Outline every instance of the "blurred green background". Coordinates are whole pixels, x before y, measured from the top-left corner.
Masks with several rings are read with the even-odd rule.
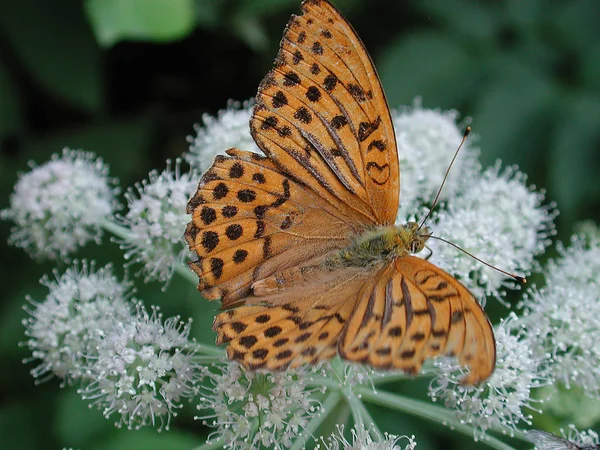
[[[41,163],[66,146],[92,151],[103,157],[124,188],[144,178],[151,168],[163,169],[165,158],[175,158],[188,149],[186,139],[204,112],[215,114],[229,99],[244,100],[253,96],[261,79],[270,68],[289,14],[299,12],[299,0],[34,0],[0,1],[0,208],[5,208],[19,171],[26,171],[28,159]],[[561,214],[557,220],[559,239],[565,241],[579,220],[600,220],[600,4],[597,0],[480,0],[337,0],[336,4],[362,37],[376,64],[392,107],[409,104],[420,94],[425,107],[454,108],[473,119],[472,127],[480,137],[481,162],[487,166],[500,157],[506,165],[517,164],[529,177],[530,182],[546,189],[549,200],[557,202]],[[2,293],[0,307],[0,449],[100,448],[189,449],[203,442],[208,430],[193,420],[193,408],[185,409],[168,432],[118,430],[78,399],[75,389],[59,389],[56,380],[36,386],[21,360],[29,355],[17,342],[24,340],[22,307],[26,293],[41,301],[47,291],[36,282],[43,273],[50,273],[55,264],[32,262],[23,252],[5,245],[11,224],[1,222],[0,233]],[[195,317],[194,334],[208,342],[214,306],[203,303],[193,288],[176,279],[165,293],[156,285],[138,284],[138,296],[150,304],[160,304],[167,315],[178,314]],[[373,409],[384,430],[397,434],[416,434],[419,450],[442,448],[487,448],[444,428],[402,416],[384,415]],[[579,408],[579,426],[591,426],[598,422],[598,402],[583,410],[577,401],[572,408],[560,408],[540,422],[549,427],[572,422]],[[96,259],[101,263],[122,261],[119,248],[107,240],[101,248],[90,245],[76,256]],[[415,382],[400,388],[425,395],[427,382]]]

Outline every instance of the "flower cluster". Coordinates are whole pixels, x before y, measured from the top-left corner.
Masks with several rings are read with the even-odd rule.
[[[190,322],[183,323],[178,316],[164,320],[156,307],[149,315],[141,304],[137,304],[136,314],[125,322],[117,321],[113,326],[100,332],[96,353],[88,356],[88,363],[84,373],[84,387],[79,390],[83,399],[91,400],[92,404],[102,410],[106,418],[116,413],[119,418],[115,425],[135,429],[148,425],[158,426],[159,430],[168,429],[171,418],[181,406],[181,399],[193,397],[194,388],[201,370],[194,358],[196,352],[193,345],[189,340]]]
[[[381,439],[373,439],[370,432],[363,425],[354,427],[351,431],[351,443],[344,435],[344,425],[338,425],[336,432],[325,438],[321,437],[321,442],[323,446],[326,450],[403,450],[414,450],[417,445],[414,436],[398,436],[391,434],[385,433]],[[402,447],[399,443],[400,439],[408,441],[406,446]],[[315,448],[320,450],[321,444],[318,444]]]
[[[34,258],[66,259],[77,249],[92,240],[99,241],[102,234],[101,222],[111,216],[117,207],[115,197],[119,190],[113,186],[115,181],[108,177],[108,167],[92,153],[64,149],[62,155],[53,155],[50,161],[40,166],[31,164],[32,168],[30,172],[21,175],[10,198],[11,207],[0,212],[0,217],[15,222],[9,241],[12,245],[23,248]]]
[[[38,302],[28,297],[31,306],[26,309],[30,316],[23,321],[28,339],[25,343],[32,353],[33,358],[40,361],[39,365],[31,371],[36,378],[54,375],[68,383],[81,377],[81,372],[87,358],[97,353],[96,345],[97,331],[111,328],[114,321],[128,321],[131,315],[131,309],[129,301],[131,286],[129,282],[121,282],[114,276],[110,264],[97,270],[94,263],[77,262],[62,275],[55,271],[55,281],[45,277],[40,282],[50,290],[44,301]]]
[[[422,107],[420,98],[416,98],[412,107],[405,107],[391,112],[395,130],[401,174],[400,181],[400,206],[397,222],[405,222],[409,218],[418,215],[423,204],[431,203],[440,187],[453,156],[461,140],[463,133],[457,124],[458,112],[453,110],[446,111],[427,109]],[[449,199],[469,180],[479,171],[478,155],[480,151],[472,145],[473,137],[465,142],[449,176],[440,197],[442,201]]]
[[[528,292],[522,304],[524,311],[523,319],[534,338],[535,350],[539,355],[550,355],[546,370],[552,378],[563,383],[566,387],[577,386],[583,388],[587,395],[600,398],[600,348],[597,344],[600,340],[600,284],[597,277],[600,272],[600,238],[593,235],[588,236],[576,235],[568,248],[559,245],[558,250],[561,257],[549,262],[546,271],[546,285],[538,290],[534,288]]]
[[[121,282],[113,275],[111,265],[96,270],[95,263],[77,262],[62,275],[55,273],[55,281],[44,278],[42,282],[49,288],[49,293],[42,303],[30,300],[32,308],[28,310],[30,316],[24,322],[29,339],[25,343],[40,363],[31,373],[36,377],[58,376],[64,384],[77,380],[83,387],[79,390],[83,397],[102,409],[106,418],[115,413],[119,415],[118,425],[133,428],[158,423],[159,429],[167,428],[171,417],[179,407],[182,399],[193,395],[196,378],[201,372],[194,359],[195,353],[194,345],[189,340],[190,323],[182,323],[178,317],[164,320],[155,307],[149,315],[139,301],[130,300],[131,286],[129,282]]]
[[[219,111],[217,118],[206,114],[202,117],[203,125],[195,124],[196,136],[187,138],[190,143],[189,153],[184,156],[189,164],[201,173],[207,170],[213,162],[215,156],[223,153],[230,148],[235,147],[247,151],[260,152],[250,133],[249,125],[252,108],[252,101],[239,102],[229,101],[227,109]]]
[[[433,401],[441,400],[447,408],[454,409],[461,422],[473,425],[475,440],[484,438],[486,430],[499,430],[512,435],[522,424],[531,425],[532,415],[523,413],[525,408],[534,410],[534,400],[531,395],[531,390],[545,385],[549,382],[540,373],[541,360],[531,351],[531,343],[515,314],[511,313],[508,318],[495,328],[497,355],[496,367],[493,374],[486,382],[476,386],[463,386],[460,381],[465,374],[466,369],[459,365],[454,359],[442,358],[435,361],[437,373],[430,385],[429,394]]]
[[[248,371],[235,362],[225,365],[215,365],[204,370],[208,383],[203,383],[203,394],[197,407],[206,413],[199,418],[206,424],[217,428],[210,436],[210,440],[222,440],[226,448],[235,449],[253,449],[261,446],[279,449],[288,448],[292,445],[294,439],[300,435],[312,417],[320,413],[320,403],[311,395],[317,391],[306,386],[310,376],[310,372],[303,370],[272,374]]]
[[[448,201],[447,208],[436,211],[431,227],[436,235],[448,240],[485,261],[503,270],[525,276],[537,267],[534,256],[542,253],[550,243],[550,236],[555,233],[553,222],[556,212],[553,207],[543,205],[544,195],[525,185],[526,177],[514,168],[508,168],[502,172],[498,164],[471,179],[469,185]],[[490,295],[500,298],[503,294],[502,288],[514,288],[514,283],[506,275],[485,265],[446,243],[432,239],[428,242],[433,252],[431,261],[448,271],[465,284],[479,298]]]
[[[181,237],[190,216],[186,214],[186,206],[196,189],[199,176],[193,171],[182,174],[180,170],[181,161],[177,159],[173,171],[170,160],[167,164],[167,168],[161,173],[154,171],[149,174],[149,178],[136,186],[137,194],[131,189],[125,194],[128,208],[127,213],[118,219],[128,230],[127,237],[120,240],[121,247],[126,250],[125,258],[134,262],[142,263],[146,281],[154,279],[165,283],[169,281],[176,267],[184,261],[189,254]]]

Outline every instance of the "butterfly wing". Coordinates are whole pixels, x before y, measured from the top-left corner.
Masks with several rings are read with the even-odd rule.
[[[184,234],[189,248],[199,256],[198,260],[190,263],[190,267],[198,274],[200,280],[198,288],[206,299],[221,298],[223,308],[235,306],[235,302],[249,294],[253,282],[270,276],[277,270],[296,265],[328,251],[346,245],[356,231],[353,227],[354,217],[345,216],[343,209],[335,210],[326,201],[283,173],[265,157],[235,149],[229,149],[226,156],[218,156],[211,167],[201,179],[196,193],[189,203],[187,211],[193,216]]]
[[[535,444],[536,449],[543,450],[581,450],[589,447],[581,447],[568,440],[548,432],[537,430],[530,430],[526,433],[528,439]],[[594,446],[589,446],[590,449],[597,448]]]
[[[302,3],[303,15],[292,17],[284,33],[274,69],[267,75],[260,86],[251,123],[251,132],[258,146],[286,173],[302,182],[320,196],[333,204],[340,203],[364,216],[363,223],[393,224],[397,213],[399,198],[399,169],[395,137],[389,109],[375,68],[363,44],[351,26],[327,0],[307,0]]]
[[[492,328],[483,310],[469,291],[447,273],[426,261],[413,256],[398,258],[377,272],[373,289],[363,288],[353,313],[346,325],[339,343],[340,355],[345,359],[367,363],[378,368],[396,368],[411,373],[417,373],[425,359],[443,355],[456,355],[460,364],[470,367],[470,372],[462,381],[466,384],[475,384],[490,377],[495,365],[495,342]]]
[[[275,69],[266,76],[260,87],[250,126],[255,140],[269,158],[233,149],[228,152],[230,158],[219,156],[202,179],[197,192],[188,205],[188,211],[193,217],[184,235],[189,246],[200,258],[190,265],[200,278],[199,290],[209,299],[221,298],[225,309],[243,303],[243,298],[250,293],[252,283],[272,275],[275,271],[291,267],[348,244],[354,235],[378,224],[393,223],[398,207],[398,165],[395,141],[390,115],[376,72],[364,47],[348,23],[327,1],[308,1],[303,3],[304,15],[292,18],[284,35]]]
[[[369,284],[372,273],[358,269],[341,269],[330,273],[326,282],[291,288],[279,294],[257,297],[253,296],[247,297],[245,305],[222,313],[215,318],[214,329],[218,333],[217,344],[228,343],[227,352],[229,358],[238,361],[250,369],[283,370],[287,368],[294,368],[306,363],[314,364],[337,355],[339,337],[354,308],[359,293],[365,284]]]

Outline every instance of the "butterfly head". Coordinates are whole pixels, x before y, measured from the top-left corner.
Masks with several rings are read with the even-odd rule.
[[[419,227],[418,222],[408,222],[400,227],[397,235],[398,243],[403,246],[405,250],[412,254],[420,253],[424,249],[425,245],[431,234],[431,232],[428,227],[424,226]]]

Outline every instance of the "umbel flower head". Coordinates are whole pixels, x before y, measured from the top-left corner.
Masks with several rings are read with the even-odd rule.
[[[405,107],[391,112],[395,130],[401,174],[400,179],[401,183],[400,208],[397,220],[404,223],[407,218],[417,214],[422,204],[431,202],[440,186],[456,149],[461,141],[463,133],[457,124],[458,112],[454,110],[445,111],[423,108],[420,98],[416,98],[412,107]],[[441,195],[442,201],[452,197],[460,187],[462,182],[471,179],[480,169],[478,158],[479,150],[473,146],[473,136],[465,142],[450,174]]]
[[[326,438],[321,437],[322,445],[326,450],[414,450],[417,444],[413,437],[392,435],[385,433],[381,439],[374,439],[364,425],[356,426],[351,430],[351,442],[344,435],[344,425],[337,425],[337,432],[332,434]],[[401,440],[408,441],[405,447],[399,444]],[[315,448],[320,450],[321,444],[318,444]]]
[[[191,322],[182,322],[178,316],[164,320],[156,307],[149,315],[139,302],[136,308],[136,314],[127,320],[119,321],[105,331],[100,330],[97,346],[93,353],[87,355],[87,365],[82,377],[83,387],[79,391],[83,399],[90,400],[92,404],[102,410],[106,419],[115,414],[119,417],[114,425],[135,429],[150,425],[157,426],[159,430],[168,429],[171,418],[181,406],[181,400],[192,396],[197,377],[201,370],[194,360],[195,352],[193,343],[188,339]]]
[[[600,237],[592,235],[588,236],[577,235],[572,238],[569,248],[558,245],[559,258],[549,262],[546,268],[546,285],[539,290],[533,288],[528,292],[522,305],[524,309],[524,320],[535,339],[535,353],[551,355],[546,370],[553,379],[563,383],[566,387],[577,386],[582,388],[586,395],[600,398],[600,311],[600,284],[598,277],[600,270]]]
[[[131,287],[128,282],[121,282],[113,275],[111,264],[96,270],[95,263],[77,262],[62,275],[54,271],[55,281],[45,276],[40,282],[50,290],[44,301],[38,302],[28,297],[31,306],[26,309],[30,316],[23,321],[28,339],[25,343],[32,353],[33,359],[41,361],[31,374],[37,378],[55,375],[67,383],[81,377],[81,372],[87,358],[96,352],[97,330],[106,330],[111,328],[115,321],[128,321],[130,314],[129,296]]]
[[[435,236],[443,237],[483,260],[506,271],[525,276],[537,267],[534,256],[543,252],[550,242],[549,237],[555,233],[553,222],[556,212],[551,205],[543,205],[544,195],[526,186],[526,176],[512,167],[501,171],[498,164],[470,179],[457,194],[448,200],[447,207],[436,211],[430,224]],[[449,272],[460,280],[479,298],[489,295],[501,298],[503,287],[515,287],[511,278],[483,264],[446,243],[431,239],[427,242],[433,252],[430,261]]]
[[[301,434],[311,418],[320,412],[320,403],[311,397],[315,389],[306,388],[310,373],[302,369],[295,372],[291,371],[279,373],[263,373],[247,371],[237,363],[230,363],[223,365],[215,365],[204,370],[206,380],[202,383],[203,393],[197,408],[206,413],[199,417],[205,424],[217,428],[209,437],[209,441],[215,439],[223,439],[225,449],[257,449],[263,447],[281,449],[290,447],[294,439]]]
[[[464,386],[460,382],[467,370],[458,364],[455,359],[439,358],[434,362],[438,372],[429,387],[429,394],[433,401],[441,400],[447,408],[453,409],[460,421],[473,426],[475,440],[483,439],[488,429],[500,430],[511,435],[522,424],[531,425],[531,415],[525,412],[524,409],[533,410],[535,400],[531,395],[531,390],[547,384],[548,380],[540,373],[541,359],[531,351],[532,344],[522,325],[515,314],[511,313],[508,318],[495,328],[497,355],[496,367],[492,375],[485,383],[475,386]]]
[[[182,236],[189,218],[186,212],[186,204],[195,191],[198,177],[193,171],[183,174],[180,170],[181,160],[177,159],[173,170],[169,160],[165,170],[159,174],[156,170],[150,173],[149,178],[136,186],[137,194],[131,188],[125,195],[128,206],[128,212],[117,219],[129,230],[129,237],[121,242],[121,248],[126,249],[125,258],[143,264],[143,272],[146,276],[146,281],[153,280],[164,282],[169,281],[177,264],[181,263],[188,254]]]
[[[10,199],[10,207],[0,212],[1,218],[15,222],[9,241],[13,245],[20,247],[36,258],[64,259],[91,240],[99,241],[102,233],[100,225],[102,220],[109,218],[117,207],[115,197],[119,190],[114,187],[114,180],[108,177],[108,167],[92,153],[64,149],[62,155],[53,155],[50,161],[40,166],[33,165],[30,172],[20,175]]]
[[[197,135],[188,137],[190,143],[189,152],[184,156],[190,165],[202,173],[210,167],[216,155],[222,154],[228,149],[234,147],[247,151],[260,152],[250,133],[249,123],[252,110],[252,101],[246,101],[242,103],[230,100],[226,109],[219,111],[217,118],[204,113],[202,120],[204,125],[194,125]]]

